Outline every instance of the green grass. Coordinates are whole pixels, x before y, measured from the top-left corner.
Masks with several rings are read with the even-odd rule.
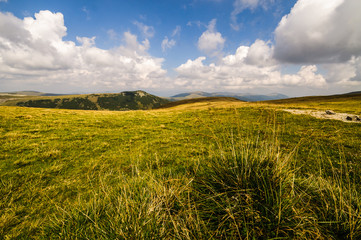
[[[158,107],[163,109],[165,108],[169,108],[176,107],[182,105],[187,105],[195,103],[199,104],[200,103],[206,103],[208,104],[214,102],[218,102],[216,103],[223,102],[230,102],[228,103],[237,102],[244,102],[242,101],[232,97],[199,97],[201,98],[197,98],[187,99],[181,100],[168,103],[165,104],[160,107]]]
[[[197,107],[187,106],[162,110],[117,112],[0,107],[0,235],[5,239],[213,239],[290,239],[359,239],[361,235],[361,183],[360,179],[361,165],[361,125],[344,123],[339,121],[317,119],[307,116],[294,115],[278,110],[279,106],[241,103],[218,108],[215,103],[202,105]]]
[[[361,111],[359,107],[361,100],[361,92],[357,92],[359,93],[325,96],[302,97],[296,98],[278,100],[266,101],[267,103],[272,104],[279,104],[283,107],[287,106],[291,108],[309,108],[313,109],[324,110],[331,109],[338,112],[344,112],[357,114],[361,115]]]

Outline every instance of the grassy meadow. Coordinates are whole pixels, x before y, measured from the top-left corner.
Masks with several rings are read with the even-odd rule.
[[[280,109],[306,107],[323,109],[338,105],[336,110],[360,114],[360,100],[353,100],[357,104],[327,102],[257,103],[232,102],[226,101],[193,103],[156,110],[116,112],[29,108],[0,106],[0,239],[361,239],[361,124],[319,119],[304,115],[293,115]]]
[[[360,106],[361,100],[361,92],[354,92],[356,93],[343,94],[339,95],[321,96],[302,97],[286,99],[276,100],[267,101],[267,103],[278,105],[278,103],[281,107],[300,108],[306,108],[311,109],[324,110],[331,109],[337,112],[343,112],[351,114],[356,114],[361,115],[361,110]]]

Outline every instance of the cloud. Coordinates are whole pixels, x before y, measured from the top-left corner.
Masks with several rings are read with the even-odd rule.
[[[96,37],[89,38],[85,37],[76,37],[76,40],[84,47],[90,48],[91,47],[95,46],[95,41]]]
[[[202,23],[201,21],[189,21],[188,23],[187,21],[187,26],[192,27],[194,25],[196,25],[199,29],[202,25],[203,26],[207,27],[207,25]]]
[[[109,29],[107,32],[107,34],[109,38],[109,39],[113,40],[117,40],[118,39],[118,35],[113,29]]]
[[[168,49],[170,49],[175,46],[176,42],[174,39],[169,40],[167,36],[163,39],[163,40],[161,44],[162,50],[164,52]]]
[[[247,57],[245,58],[245,62],[248,64],[252,65],[265,66],[273,65],[277,62],[273,59],[273,55],[274,47],[270,45],[270,43],[269,42],[265,42],[261,40],[257,39],[250,47],[248,51]]]
[[[154,27],[152,26],[148,26],[140,22],[136,21],[135,21],[132,23],[138,27],[138,28],[146,38],[152,38],[154,36],[155,32]]]
[[[233,14],[238,14],[242,12],[244,10],[248,8],[252,10],[256,8],[262,2],[259,0],[235,0],[234,4],[234,8],[235,8],[233,12],[235,13]]]
[[[36,19],[30,18],[26,18],[22,21],[9,13],[0,13],[0,64],[5,65],[10,68],[15,69],[36,69],[41,70],[60,69],[68,67],[69,64],[65,58],[69,55],[73,55],[68,50],[76,44],[68,42],[62,42],[62,38],[66,35],[66,29],[62,14],[58,13],[53,14],[47,11],[42,11],[34,15]]]
[[[67,29],[64,25],[64,19],[62,13],[52,13],[49,11],[41,11],[35,14],[35,19],[31,17],[25,18],[23,22],[25,30],[29,31],[29,32],[34,40],[39,40],[46,39],[43,41],[55,42],[59,42],[66,34]]]
[[[120,46],[119,49],[122,49],[124,55],[136,56],[141,55],[147,55],[147,50],[149,49],[150,45],[149,41],[150,40],[146,39],[140,44],[137,39],[137,36],[130,33],[131,32],[126,32],[124,33],[124,37],[123,39],[126,45],[124,46]]]
[[[181,26],[177,25],[175,29],[173,31],[171,36],[173,37],[177,35],[180,35],[181,30]]]
[[[342,63],[338,63],[322,64],[322,67],[326,69],[327,73],[326,77],[328,81],[332,83],[336,83],[340,85],[360,85],[361,81],[361,57],[352,57],[349,61]]]
[[[296,74],[289,74],[283,75],[280,71],[281,67],[272,57],[273,47],[260,39],[250,46],[240,46],[235,53],[226,56],[217,64],[212,63],[208,65],[203,64],[206,57],[200,57],[194,60],[189,60],[175,69],[178,74],[175,83],[181,87],[196,89],[213,90],[218,89],[238,89],[247,89],[267,86],[280,88],[278,87],[297,86],[315,88],[325,87],[326,81],[322,74],[317,74],[317,67],[314,65],[308,65],[302,66]]]
[[[292,9],[290,13],[283,17],[275,31],[275,57],[282,62],[293,63],[344,63],[355,57],[361,56],[361,30],[360,26],[361,20],[361,15],[359,11],[361,8],[361,1],[357,0],[335,0],[331,1],[319,0],[299,0]]]
[[[88,20],[92,19],[90,17],[90,12],[85,6],[81,9],[86,15],[86,19]]]
[[[324,77],[320,74],[316,74],[317,70],[317,66],[315,65],[309,65],[307,66],[302,66],[300,70],[299,70],[297,74],[287,74],[283,76],[282,77],[283,84],[289,85],[300,86],[304,86],[321,87],[326,86],[326,81]]]
[[[0,13],[0,77],[1,85],[8,85],[8,81],[16,82],[22,87],[31,85],[33,88],[54,85],[58,85],[68,89],[88,89],[112,90],[121,88],[125,89],[154,88],[161,87],[166,76],[166,72],[162,67],[163,59],[150,56],[147,52],[150,46],[148,39],[140,43],[135,35],[126,31],[123,36],[123,45],[110,50],[106,50],[96,47],[96,38],[77,37],[78,45],[74,42],[63,40],[67,30],[64,24],[64,19],[62,13],[53,13],[49,11],[41,11],[35,14],[35,18],[29,17],[22,20],[9,13]]]
[[[235,0],[233,4],[234,9],[231,14],[231,26],[234,30],[238,31],[240,29],[240,25],[237,21],[237,16],[242,12],[247,9],[254,10],[258,7],[260,6],[266,9],[269,2],[274,2],[274,0]]]
[[[225,40],[226,39],[222,37],[221,33],[217,32],[215,28],[216,23],[216,19],[212,19],[214,20],[211,20],[208,26],[206,31],[202,33],[202,34],[198,40],[198,49],[202,52],[211,57],[219,56],[222,55],[222,51],[224,46]]]

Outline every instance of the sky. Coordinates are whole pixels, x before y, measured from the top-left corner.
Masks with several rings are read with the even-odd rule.
[[[361,0],[153,0],[61,0],[0,0],[0,92],[30,90],[54,93],[92,93],[143,90],[161,96],[170,96],[178,93],[196,91],[263,94],[280,93],[293,97],[298,96],[338,94],[361,90]]]

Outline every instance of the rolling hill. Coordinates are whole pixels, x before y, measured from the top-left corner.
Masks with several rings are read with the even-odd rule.
[[[361,92],[351,92],[353,93],[339,94],[335,95],[319,96],[313,96],[293,98],[277,100],[266,101],[262,103],[273,104],[282,106],[286,106],[294,108],[305,108],[320,109],[324,110],[328,109],[333,110],[340,112],[346,112],[350,113],[361,114],[360,104],[361,100]]]
[[[293,98],[270,100],[266,102],[271,103],[291,104],[294,103],[311,102],[315,102],[319,101],[324,102],[346,101],[353,100],[360,100],[361,98],[361,91],[359,92],[353,92],[349,93],[332,95],[318,96],[309,96]]]
[[[5,102],[4,105],[9,105],[26,107],[49,108],[70,109],[93,110],[143,110],[157,108],[164,104],[169,102],[168,100],[149,94],[143,91],[127,91],[115,94],[94,94],[74,95],[70,95],[51,97],[45,97],[41,96],[17,99],[13,99]]]
[[[242,101],[250,102],[261,101],[271,100],[282,99],[288,98],[288,96],[281,94],[277,93],[265,95],[255,94],[241,94],[225,92],[220,92],[210,93],[199,91],[195,92],[183,93],[175,95],[169,98],[168,99],[172,101],[177,101],[181,100],[197,98],[210,97],[230,97],[238,99]]]
[[[235,103],[245,102],[236,98],[228,97],[201,97],[199,98],[195,98],[187,99],[176,101],[170,102],[161,106],[160,108],[164,109],[165,108],[170,108],[183,105],[186,105],[198,103],[206,103],[210,105],[210,104],[215,102],[219,104],[220,106],[222,103],[229,102],[227,103],[237,102]]]

